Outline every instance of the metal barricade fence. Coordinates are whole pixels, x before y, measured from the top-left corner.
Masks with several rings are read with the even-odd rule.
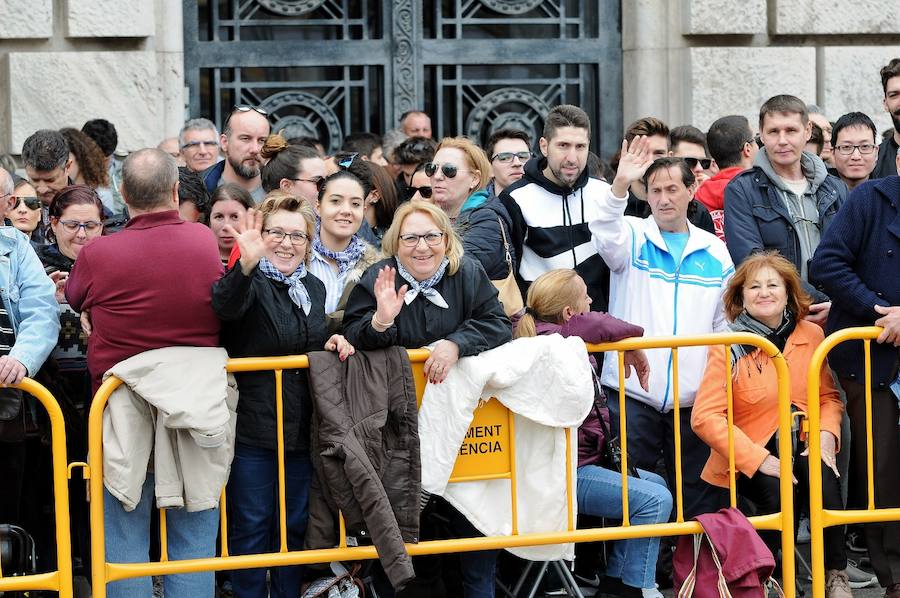
[[[102,429],[103,411],[111,393],[122,382],[115,378],[108,378],[94,396],[89,419],[89,437],[93,594],[94,598],[106,598],[106,583],[136,577],[330,562],[338,560],[360,560],[378,558],[375,546],[347,547],[345,529],[341,520],[339,544],[336,548],[290,551],[287,544],[283,425],[282,370],[308,368],[308,358],[302,356],[230,359],[227,366],[228,372],[272,371],[276,382],[276,409],[279,521],[279,552],[235,556],[229,554],[224,490],[221,500],[221,557],[169,561],[167,557],[164,510],[160,515],[161,560],[157,562],[137,563],[107,563],[103,520]],[[624,351],[641,349],[671,349],[674,384],[677,513],[674,523],[631,526],[628,519],[628,477],[622,473],[623,522],[621,526],[576,530],[571,506],[574,487],[569,446],[571,435],[566,433],[567,453],[568,530],[522,534],[514,526],[512,535],[425,541],[405,546],[412,556],[577,542],[587,542],[702,533],[700,523],[684,520],[681,497],[681,470],[678,387],[678,348],[739,344],[758,346],[771,357],[778,375],[780,448],[784,455],[791,451],[791,420],[788,370],[784,358],[773,344],[759,336],[746,333],[733,333],[680,337],[639,338],[599,345],[587,345],[590,352],[617,352],[620,379],[624,379]],[[790,460],[781,460],[781,512],[749,518],[756,529],[781,531],[782,535],[782,569],[786,598],[794,598],[793,488]],[[450,481],[457,482],[484,479],[509,478],[511,483],[513,523],[516,527],[516,486],[513,417],[507,413],[509,453],[492,472],[477,473],[471,461],[464,465],[458,460]],[[735,481],[732,392],[729,366],[727,383],[729,436],[730,504],[735,507],[737,501]],[[426,349],[408,350],[420,402],[425,386],[423,365],[429,354]],[[627,472],[627,435],[624,391],[620,391],[622,469]],[[497,406],[491,407],[493,400],[475,412],[475,422],[492,411],[494,419],[498,416]]]
[[[823,508],[821,447],[818,441],[809,441],[809,464],[811,559],[813,598],[825,598],[824,528],[855,523],[870,523],[890,521],[900,521],[900,508],[875,508],[871,370],[871,341],[879,336],[883,330],[879,327],[846,328],[830,335],[817,348],[809,366],[807,382],[808,401],[809,435],[810,439],[817,439],[821,428],[819,398],[820,386],[820,371],[829,353],[835,346],[847,341],[858,340],[863,341],[865,379],[866,435],[864,439],[851,438],[851,442],[865,442],[867,457],[866,478],[867,505],[865,509],[836,511]]]
[[[73,598],[73,579],[66,447],[65,424],[60,406],[51,393],[42,385],[27,377],[21,383],[9,388],[17,388],[29,394],[42,404],[48,415],[51,427],[52,475],[52,486],[54,494],[54,506],[57,562],[55,571],[17,576],[5,576],[0,570],[0,592],[20,592],[44,590],[58,592],[60,598]],[[69,467],[69,472],[73,468],[84,464],[74,463]]]

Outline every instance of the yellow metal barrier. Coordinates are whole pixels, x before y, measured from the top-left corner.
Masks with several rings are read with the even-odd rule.
[[[0,592],[21,592],[41,590],[58,592],[61,598],[72,598],[73,592],[71,546],[68,489],[65,425],[61,408],[51,393],[42,385],[27,377],[18,385],[10,387],[18,388],[36,398],[47,411],[51,426],[52,472],[56,534],[57,571],[21,576],[0,577]]]
[[[864,352],[866,423],[866,439],[852,439],[852,443],[865,441],[867,449],[867,466],[866,471],[868,503],[865,509],[839,511],[823,509],[821,448],[819,442],[809,441],[811,565],[813,598],[824,598],[824,528],[855,523],[870,523],[890,521],[900,521],[900,508],[890,508],[876,509],[874,502],[874,471],[872,417],[871,371],[871,341],[879,336],[882,331],[881,327],[861,327],[845,329],[831,334],[817,348],[810,363],[807,382],[809,409],[810,439],[818,438],[820,431],[820,410],[819,406],[820,372],[829,352],[836,346],[846,341],[862,340]]]
[[[102,414],[111,393],[121,382],[114,378],[107,379],[94,397],[89,420],[90,473],[93,591],[94,598],[106,598],[106,583],[136,577],[330,562],[337,560],[357,560],[378,558],[375,546],[347,547],[343,524],[340,531],[340,543],[337,548],[296,551],[288,551],[285,515],[283,414],[280,379],[283,369],[308,368],[307,356],[231,359],[228,364],[228,372],[273,371],[276,378],[276,416],[280,521],[280,544],[278,553],[233,556],[228,554],[224,499],[222,503],[222,557],[167,561],[165,547],[165,516],[161,517],[162,560],[154,563],[110,563],[106,561],[103,519]],[[421,555],[473,551],[576,542],[586,542],[699,533],[703,530],[697,522],[684,521],[681,505],[681,471],[677,374],[677,347],[743,344],[758,346],[773,359],[778,375],[780,448],[782,454],[791,454],[791,422],[788,370],[783,357],[769,341],[753,334],[735,334],[631,339],[614,343],[587,346],[590,352],[613,351],[618,353],[620,378],[624,378],[624,351],[639,349],[673,348],[675,374],[676,465],[678,506],[676,523],[631,526],[628,521],[627,474],[622,475],[623,526],[592,529],[574,529],[574,517],[569,499],[568,530],[555,532],[519,534],[514,530],[514,535],[427,541],[406,545],[410,555]],[[794,598],[793,488],[790,460],[781,460],[781,512],[750,518],[756,529],[782,531],[782,567],[786,598]],[[506,421],[510,452],[487,471],[478,468],[477,461],[460,459],[454,469],[450,482],[509,477],[512,483],[513,522],[516,526],[514,431],[513,416],[492,399],[476,412],[477,421]],[[420,400],[425,384],[422,366],[429,354],[426,349],[408,351]],[[620,394],[623,471],[627,471],[627,440],[624,389]],[[729,462],[731,466],[731,504],[735,506],[733,437],[729,436]],[[570,491],[575,488],[567,449],[567,483]],[[731,391],[729,382],[729,423],[732,417]],[[567,430],[567,448],[572,440]]]

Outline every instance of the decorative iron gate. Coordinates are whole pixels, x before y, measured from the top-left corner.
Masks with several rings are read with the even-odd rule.
[[[337,150],[345,133],[361,131],[384,132],[396,126],[400,113],[421,108],[432,116],[434,137],[465,134],[481,143],[497,128],[518,127],[539,138],[546,112],[557,103],[574,103],[585,109],[593,120],[593,146],[608,156],[619,146],[622,128],[620,0],[198,0],[184,0],[185,68],[191,116],[205,116],[220,124],[233,105],[243,103],[261,106],[274,116],[275,129],[287,128],[290,135],[311,135],[321,140],[327,151]]]

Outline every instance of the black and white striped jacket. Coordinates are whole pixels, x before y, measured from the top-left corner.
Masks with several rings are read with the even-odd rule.
[[[597,200],[605,196],[610,186],[601,180],[589,177],[586,168],[581,174],[573,187],[566,189],[549,180],[542,172],[547,163],[545,158],[535,158],[526,163],[524,176],[504,191],[500,197],[512,220],[511,238],[515,249],[517,278],[524,297],[528,287],[541,274],[557,268],[574,268],[585,281],[589,295],[593,300],[591,310],[607,311],[609,296],[609,270],[592,243],[588,224],[599,216]]]

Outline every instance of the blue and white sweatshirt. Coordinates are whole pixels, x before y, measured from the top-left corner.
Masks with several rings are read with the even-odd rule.
[[[687,223],[689,236],[680,261],[671,254],[652,215],[644,219],[624,216],[627,198],[616,198],[611,191],[596,199],[599,215],[589,225],[594,246],[611,271],[609,314],[644,328],[646,336],[682,336],[727,331],[722,295],[735,269],[725,244],[714,235]],[[650,367],[650,392],[642,390],[635,375],[625,380],[627,395],[666,413],[673,408],[672,350],[667,349],[647,350]],[[691,347],[678,350],[680,406],[691,407],[702,377],[707,358],[707,347]],[[606,359],[600,381],[607,386],[619,388],[617,359]]]

